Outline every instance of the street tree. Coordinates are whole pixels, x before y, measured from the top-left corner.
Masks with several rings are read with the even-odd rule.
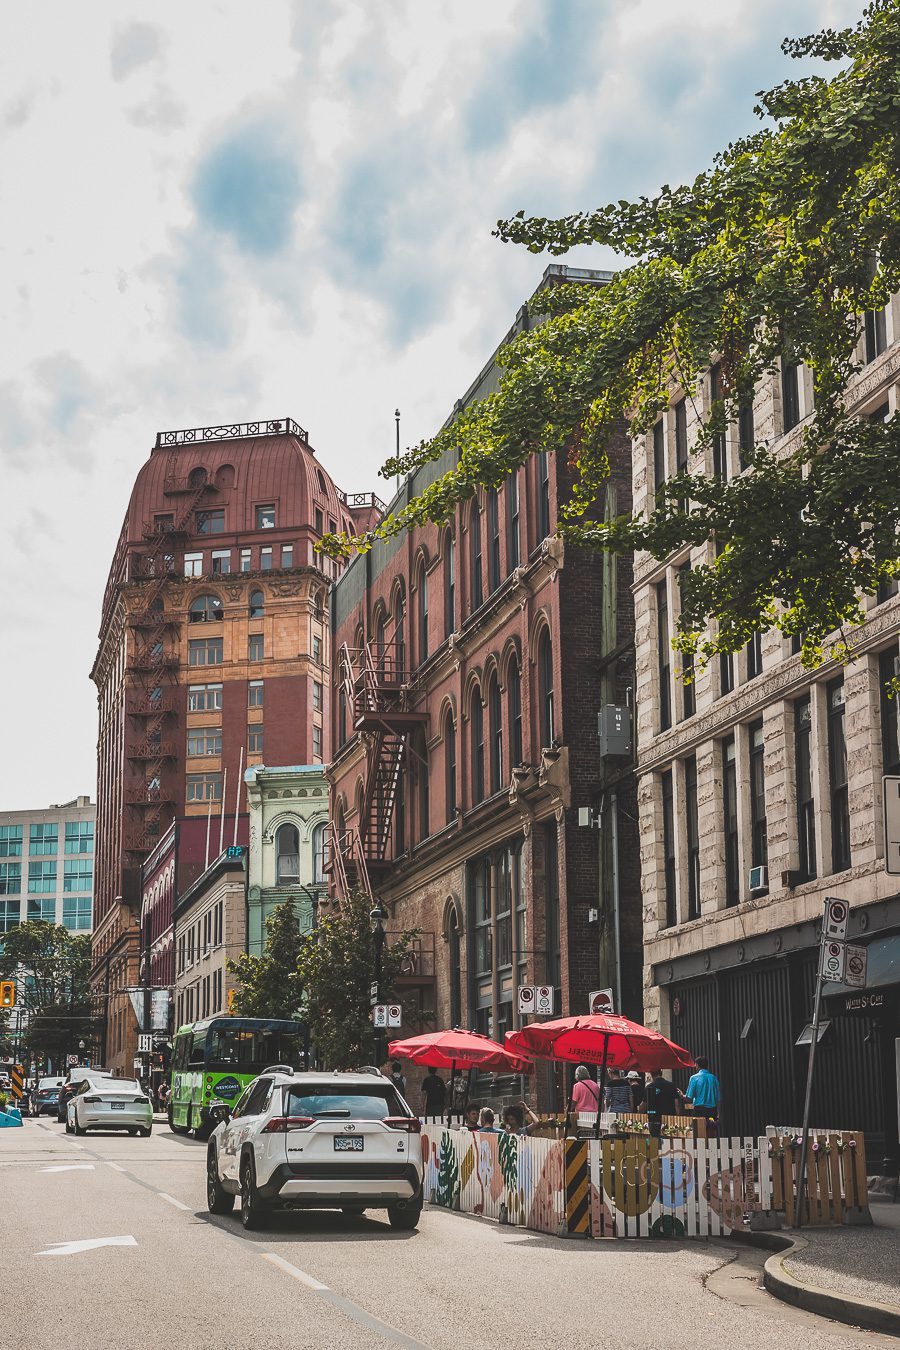
[[[384,477],[409,473],[446,455],[454,466],[364,538],[328,537],[326,550],[340,555],[424,522],[444,523],[478,488],[495,487],[537,452],[567,454],[576,484],[561,513],[560,530],[577,544],[617,552],[645,550],[660,560],[683,545],[717,544],[716,559],[683,571],[678,646],[702,660],[743,647],[755,632],[777,626],[787,635],[801,635],[807,665],[842,654],[864,612],[859,598],[900,573],[900,414],[877,421],[856,418],[847,390],[859,366],[857,347],[864,315],[883,308],[900,283],[900,0],[875,0],[854,27],[783,42],[787,55],[816,61],[800,76],[758,96],[759,129],[730,145],[692,182],[558,219],[516,217],[497,223],[499,239],[560,256],[576,245],[605,244],[626,261],[607,286],[562,285],[541,293],[538,307],[547,320],[518,336],[497,357],[503,373],[498,391],[464,410],[433,439],[384,464]],[[695,473],[662,486],[648,515],[606,520],[600,508],[608,474],[607,443],[624,418],[633,435],[646,434],[678,388],[695,401],[701,376],[714,360],[721,364],[717,398],[696,408],[703,445],[751,406],[756,385],[786,363],[805,362],[812,374],[816,406],[781,454],[755,432],[744,453],[751,470],[732,480]]]
[[[91,942],[88,934],[72,934],[65,927],[40,920],[29,920],[5,934],[0,955],[0,978],[15,979],[17,986],[17,1004],[27,1015],[26,1029],[21,1044],[37,1061],[49,1057],[57,1064],[68,1052],[73,1052],[81,1039],[91,1044],[96,1027],[91,1013],[90,986]]]
[[[342,1069],[374,1062],[375,1043],[370,994],[375,972],[375,945],[370,923],[371,900],[358,890],[333,913],[322,916],[316,929],[304,937],[298,964],[312,1041],[328,1068]],[[386,936],[382,951],[379,991],[382,1003],[395,997],[397,980],[406,965],[419,930],[407,930],[396,936]]]
[[[233,1010],[239,1016],[288,1019],[300,1010],[303,985],[297,968],[303,942],[293,901],[287,898],[275,907],[266,920],[266,942],[261,956],[244,953],[238,958],[227,962],[228,969],[240,980],[241,986],[234,995]]]

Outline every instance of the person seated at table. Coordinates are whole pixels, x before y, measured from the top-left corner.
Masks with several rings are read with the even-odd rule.
[[[521,1101],[517,1104],[512,1104],[503,1109],[503,1132],[524,1136],[529,1135],[535,1126],[540,1124],[539,1116],[532,1112],[525,1102]],[[529,1120],[526,1125],[526,1116]]]
[[[471,1103],[466,1106],[465,1111],[465,1118],[463,1127],[471,1131],[476,1131],[479,1127],[479,1108],[477,1104]]]

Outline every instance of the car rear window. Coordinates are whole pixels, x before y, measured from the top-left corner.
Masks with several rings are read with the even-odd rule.
[[[107,1094],[128,1093],[142,1093],[143,1089],[138,1081],[119,1079],[95,1082],[92,1086],[94,1091]]]
[[[388,1117],[408,1114],[392,1086],[352,1089],[337,1085],[317,1085],[317,1086],[287,1088],[285,1114],[289,1116],[299,1116],[372,1120],[382,1120]]]

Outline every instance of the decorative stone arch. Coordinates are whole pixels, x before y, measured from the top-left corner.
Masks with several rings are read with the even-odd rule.
[[[356,781],[354,795],[354,809],[357,825],[361,824],[363,813],[363,806],[365,798],[365,785],[362,776],[359,776]]]
[[[451,925],[455,918],[457,931],[461,938],[465,931],[465,924],[464,907],[456,894],[449,894],[445,900],[442,913],[441,926],[441,935],[444,942],[449,942]]]
[[[472,702],[477,688],[483,706],[484,700],[484,682],[480,667],[467,673],[462,695],[462,710],[464,719],[469,720],[471,716]]]
[[[518,637],[509,637],[504,645],[498,661],[498,668],[502,691],[506,692],[508,676],[511,660],[515,660],[520,672],[522,667],[522,660],[521,643]]]
[[[445,695],[441,703],[437,720],[437,724],[439,728],[439,739],[443,740],[445,731],[447,716],[451,718],[455,728],[458,728],[459,717],[455,697],[452,695]]]
[[[443,525],[440,530],[438,548],[436,558],[442,562],[446,562],[446,547],[448,536],[456,545],[458,532],[456,515]]]
[[[481,681],[483,694],[488,687],[492,678],[496,678],[502,691],[504,684],[501,671],[500,661],[496,653],[490,653],[485,660],[483,665]]]
[[[437,560],[437,555],[430,557],[427,547],[423,544],[419,544],[415,551],[411,568],[412,583],[411,590],[416,592],[419,587],[419,578],[422,570],[426,574],[432,570]]]
[[[549,612],[547,606],[542,606],[534,615],[529,629],[528,646],[528,660],[533,665],[537,659],[537,655],[542,633],[545,628],[548,632],[552,643],[553,636]]]
[[[287,808],[281,810],[271,818],[267,824],[262,836],[263,842],[270,844],[274,842],[278,829],[284,824],[294,825],[302,837],[304,821],[293,810]]]

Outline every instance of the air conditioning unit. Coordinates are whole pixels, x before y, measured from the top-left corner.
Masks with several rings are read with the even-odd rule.
[[[752,867],[749,871],[748,878],[748,883],[751,894],[766,891],[768,890],[768,870],[766,865]]]

